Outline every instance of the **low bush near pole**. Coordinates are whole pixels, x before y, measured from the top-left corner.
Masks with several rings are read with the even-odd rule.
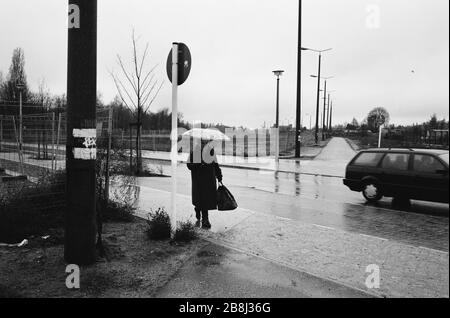
[[[147,237],[152,240],[163,240],[170,239],[171,235],[171,227],[170,218],[167,212],[162,208],[160,208],[154,212],[150,213],[147,221],[148,227],[146,231]]]
[[[190,221],[185,221],[187,222],[180,222],[174,234],[173,241],[176,242],[188,243],[197,239],[198,235],[196,229],[195,224]]]

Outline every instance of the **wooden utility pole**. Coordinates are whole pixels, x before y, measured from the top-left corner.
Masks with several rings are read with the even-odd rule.
[[[97,42],[97,0],[69,0],[68,58],[67,91],[67,133],[66,152],[67,192],[66,196],[67,204],[65,238],[65,261],[71,264],[86,265],[94,263],[96,258],[96,235],[97,231],[96,216],[96,118]]]

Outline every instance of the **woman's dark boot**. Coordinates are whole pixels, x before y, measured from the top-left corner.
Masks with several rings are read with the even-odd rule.
[[[202,228],[205,229],[211,229],[211,225],[209,221],[209,217],[208,212],[207,210],[203,211],[202,212]]]
[[[201,225],[201,210],[197,208],[195,208],[196,216],[196,220],[197,218],[196,224],[195,222],[196,227],[200,227]]]

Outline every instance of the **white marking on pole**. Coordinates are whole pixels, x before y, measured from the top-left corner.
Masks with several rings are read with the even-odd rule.
[[[96,155],[97,149],[95,148],[73,148],[73,151],[74,159],[83,160],[94,160],[96,159]]]
[[[84,138],[85,140],[83,144],[86,148],[76,147],[73,148],[73,153],[74,159],[83,160],[95,160],[97,151],[96,146],[96,141],[97,129],[73,129],[73,138]]]
[[[73,132],[73,137],[76,138],[95,138],[96,136],[96,129],[74,129]]]
[[[171,139],[172,143],[171,148],[171,174],[172,182],[171,205],[171,222],[172,230],[175,231],[177,224],[177,209],[176,204],[177,182],[177,159],[178,153],[177,149],[178,135],[178,113],[177,89],[178,87],[178,44],[173,42],[172,53],[172,130]]]

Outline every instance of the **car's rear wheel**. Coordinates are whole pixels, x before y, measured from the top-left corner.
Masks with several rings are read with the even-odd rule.
[[[374,181],[366,181],[364,184],[362,193],[363,193],[364,198],[369,202],[374,203],[380,201],[383,196],[381,190],[381,189],[378,183]]]

